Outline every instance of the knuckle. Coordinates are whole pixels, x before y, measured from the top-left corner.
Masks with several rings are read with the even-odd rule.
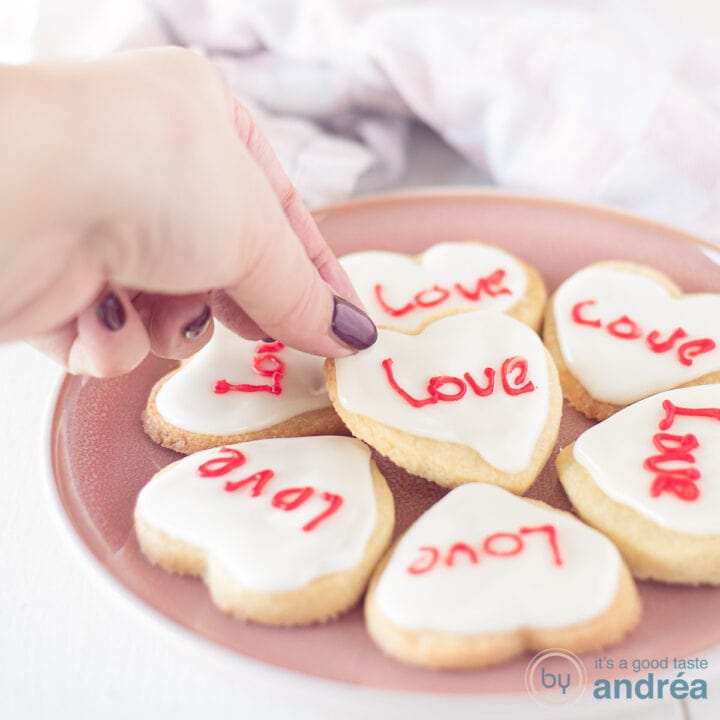
[[[336,264],[337,260],[333,252],[327,244],[323,243],[314,249],[310,256],[311,260],[322,276],[324,276],[325,271]]]
[[[249,147],[256,141],[258,130],[253,116],[249,109],[235,99],[233,100],[234,112],[234,123],[236,132],[242,143]]]

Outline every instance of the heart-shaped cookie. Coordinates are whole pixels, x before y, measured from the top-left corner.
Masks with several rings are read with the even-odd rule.
[[[380,330],[376,345],[354,356],[326,362],[329,393],[338,414],[354,434],[410,472],[449,487],[467,482],[478,481],[494,482],[515,492],[523,492],[540,472],[557,438],[562,400],[556,369],[537,335],[524,324],[499,312],[476,311],[444,317],[413,336],[390,330]]]
[[[170,571],[203,577],[215,604],[238,617],[276,625],[304,624],[329,618],[355,604],[365,588],[368,577],[389,542],[394,524],[393,499],[365,444],[347,437],[308,437],[259,440],[200,452],[163,468],[141,491],[136,502],[135,527],[143,552],[153,562]]]
[[[505,312],[538,330],[546,299],[545,285],[537,271],[503,250],[475,242],[444,242],[433,246],[420,255],[412,256],[386,251],[365,251],[344,256],[341,261],[369,314],[378,326],[408,332],[416,332],[438,318],[453,313],[478,309]]]
[[[574,274],[559,287],[552,299],[547,312],[544,329],[545,341],[557,364],[565,396],[582,412],[591,418],[604,419],[622,407],[652,394],[676,387],[720,380],[720,295],[710,294],[683,295],[680,289],[665,276],[651,268],[622,262],[606,262],[590,266]]]
[[[608,539],[570,515],[539,502],[518,498],[500,489],[483,483],[454,489],[418,519],[389,552],[373,576],[365,606],[367,626],[372,637],[385,652],[402,661],[432,667],[477,667],[501,662],[522,652],[558,646],[578,653],[620,641],[639,621],[640,603],[634,583],[616,548]]]
[[[278,342],[253,342],[241,338],[216,321],[214,335],[208,344],[175,371],[164,377],[153,387],[143,418],[144,429],[155,442],[179,452],[190,453],[219,445],[270,437],[288,437],[306,435],[347,434],[346,430],[332,408],[326,391],[321,359],[285,346]]]
[[[557,460],[560,479],[569,497],[581,516],[615,541],[636,576],[674,582],[720,584],[720,385],[712,384],[676,389],[647,398],[626,408],[582,434],[573,445],[563,450]]]

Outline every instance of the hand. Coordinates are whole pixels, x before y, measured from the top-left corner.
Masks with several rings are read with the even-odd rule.
[[[225,324],[251,340],[270,336],[304,351],[337,358],[374,343],[376,328],[362,310],[353,288],[252,119],[206,60],[184,49],[163,49],[120,54],[94,63],[6,68],[0,76],[0,98],[17,112],[0,119],[0,149],[5,177],[0,180],[0,340],[24,337],[65,364],[71,372],[105,376],[123,374],[138,365],[150,350],[164,357],[183,358],[193,353],[212,336],[211,309]]]

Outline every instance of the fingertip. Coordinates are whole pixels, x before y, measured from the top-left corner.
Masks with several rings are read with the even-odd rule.
[[[193,342],[197,340],[207,333],[212,323],[212,314],[210,306],[206,304],[201,312],[190,321],[183,326],[181,333],[184,338],[188,341]]]
[[[97,301],[78,316],[77,325],[77,336],[72,343],[68,355],[67,366],[69,372],[105,378],[118,376],[130,372],[142,362],[150,351],[150,342],[148,334],[141,320],[124,291],[110,289],[103,293]]]
[[[332,316],[330,324],[330,330],[333,336],[349,350],[348,354],[369,348],[377,341],[378,334],[377,327],[369,316],[361,308],[339,296],[334,295]],[[343,355],[338,354],[331,357],[342,357]]]
[[[155,296],[150,300],[151,307],[147,324],[152,350],[158,356],[178,360],[188,358],[202,348],[213,336],[213,318],[208,295],[194,295],[192,296]]]
[[[320,301],[316,292],[306,304],[298,303],[291,310],[290,314],[282,317],[281,322],[263,324],[269,330],[269,336],[306,353],[333,358],[346,357],[372,346],[377,340],[378,332],[374,322],[362,309],[340,296],[327,292],[326,297]],[[322,309],[318,308],[317,302],[322,302]]]

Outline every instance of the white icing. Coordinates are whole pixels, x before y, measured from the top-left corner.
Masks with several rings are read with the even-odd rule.
[[[314,437],[267,439],[232,445],[246,456],[246,463],[221,477],[200,477],[196,469],[206,461],[223,454],[216,448],[193,454],[163,469],[140,491],[135,512],[146,523],[172,537],[203,549],[245,588],[260,592],[278,592],[301,588],[320,576],[354,567],[361,561],[375,525],[377,514],[370,467],[370,451],[361,441],[345,437],[322,436]],[[272,497],[278,490],[311,485],[317,492],[296,510],[286,511],[272,506]],[[258,497],[252,497],[248,486],[230,493],[224,490],[225,482],[240,480],[268,468],[275,474]],[[339,509],[310,532],[303,532],[301,527],[329,507],[321,496],[325,491],[342,495],[343,502]]]
[[[161,388],[156,397],[156,406],[160,415],[173,426],[188,431],[206,434],[227,435],[266,428],[305,412],[329,406],[322,367],[323,359],[285,346],[276,356],[286,364],[285,373],[282,379],[282,394],[276,395],[266,392],[244,392],[232,391],[218,395],[212,391],[216,381],[224,379],[233,384],[271,384],[271,379],[257,374],[252,366],[255,349],[263,343],[245,340],[216,322],[214,335],[210,342],[180,368]]]
[[[488,463],[505,472],[520,472],[528,466],[539,436],[547,420],[549,404],[549,381],[546,355],[542,343],[535,333],[517,320],[496,312],[476,311],[446,317],[429,325],[416,336],[390,330],[380,330],[376,345],[351,357],[336,360],[337,390],[340,404],[350,412],[365,416],[413,435],[466,445],[476,450]],[[482,398],[468,388],[464,397],[454,402],[442,402],[417,408],[408,404],[389,384],[381,362],[392,357],[394,375],[399,385],[415,398],[426,398],[429,378],[444,375],[462,378],[465,372],[470,372],[480,386],[486,385],[484,369],[490,367],[496,371],[495,389],[492,395]],[[528,362],[527,379],[535,383],[535,391],[510,397],[502,389],[500,368],[506,358],[522,355]],[[444,389],[454,393],[454,387]]]
[[[525,293],[527,282],[525,270],[513,256],[499,249],[472,242],[448,242],[432,246],[419,257],[419,261],[407,255],[384,251],[366,251],[346,255],[340,260],[370,316],[379,326],[413,332],[427,322],[431,316],[457,309],[490,309],[503,312],[515,306]],[[419,291],[432,289],[435,284],[452,291],[448,299],[432,308],[417,307],[402,316],[393,316],[383,309],[376,297],[374,289],[379,282],[383,287],[383,298],[393,308],[403,308]],[[483,292],[477,301],[465,298],[453,288],[458,282],[470,291],[475,289],[478,278],[486,277],[498,269],[506,270],[506,274],[500,286],[511,290],[511,295],[503,294],[492,297]]]
[[[505,632],[527,628],[559,628],[590,620],[608,610],[616,594],[621,564],[617,550],[607,538],[571,516],[537,506],[496,487],[484,484],[473,484],[457,487],[420,517],[398,543],[376,587],[375,601],[380,612],[396,625],[413,630],[464,634]],[[519,528],[554,525],[562,564],[556,565],[546,532],[522,534],[524,547],[517,555],[497,558],[481,551],[485,537],[499,532],[517,534]],[[406,569],[418,559],[420,546],[435,546],[446,552],[455,542],[464,542],[480,553],[474,566],[464,554],[458,555],[452,568],[441,562],[426,573],[412,575]],[[511,540],[504,548],[512,547]]]
[[[575,459],[587,470],[601,490],[613,500],[631,507],[639,513],[654,522],[669,529],[696,535],[720,535],[720,421],[704,417],[677,416],[669,430],[660,431],[657,424],[666,416],[661,404],[667,399],[677,406],[697,408],[720,407],[720,384],[694,386],[668,391],[643,400],[624,409],[608,419],[584,432],[576,441],[573,452]],[[697,500],[690,502],[680,499],[672,492],[663,492],[657,497],[650,496],[650,488],[657,474],[642,467],[645,459],[660,454],[651,440],[658,431],[679,435],[695,434],[701,446],[691,452],[697,460],[692,466],[700,470],[701,476],[697,483],[700,494]],[[663,464],[663,468],[690,467],[688,463],[671,462]]]
[[[677,327],[682,327],[689,336],[678,342],[676,347],[690,339],[710,338],[720,345],[720,296],[709,294],[690,295],[679,298],[672,297],[664,287],[653,280],[637,273],[590,266],[577,272],[560,286],[554,301],[554,312],[560,349],[570,371],[597,400],[614,404],[625,405],[647,396],[691,381],[709,372],[720,369],[720,348],[698,356],[689,367],[680,363],[675,350],[660,354],[650,351],[644,338],[653,330],[659,330],[661,340],[667,339]],[[643,336],[636,340],[618,339],[605,330],[575,323],[570,316],[576,302],[595,299],[598,304],[584,308],[583,315],[591,319],[602,319],[603,326],[626,314],[644,330]]]

